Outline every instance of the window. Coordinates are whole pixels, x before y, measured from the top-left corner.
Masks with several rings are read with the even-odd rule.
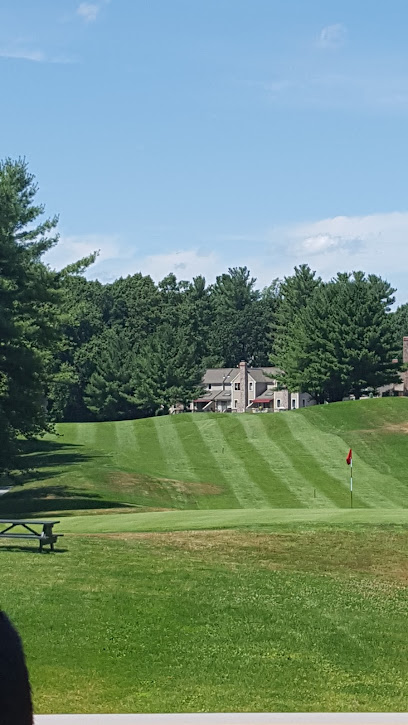
[[[295,409],[296,407],[296,403],[295,399],[292,399],[292,409]]]
[[[306,402],[304,398],[302,401],[302,406],[305,407]]]
[[[253,382],[249,382],[249,390],[252,391],[253,389]]]
[[[238,390],[239,392],[240,388],[240,383],[235,383],[235,390]]]
[[[212,385],[210,384],[208,384],[208,390],[211,390]]]
[[[237,403],[238,403],[237,399],[235,399],[235,408],[237,408]]]
[[[281,404],[281,400],[279,399],[277,399],[277,407],[279,408]]]

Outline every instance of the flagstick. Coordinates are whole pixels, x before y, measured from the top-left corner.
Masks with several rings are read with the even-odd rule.
[[[352,460],[351,458],[350,471],[350,496],[351,508],[353,508],[353,485],[352,466]]]

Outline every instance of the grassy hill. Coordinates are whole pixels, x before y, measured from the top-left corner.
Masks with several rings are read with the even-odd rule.
[[[344,460],[350,446],[354,450],[354,504],[356,508],[387,510],[408,507],[408,399],[390,398],[335,404],[275,415],[236,415],[204,414],[161,417],[146,420],[105,423],[63,424],[57,426],[57,434],[29,444],[23,461],[32,469],[25,483],[0,499],[0,515],[19,515],[126,512],[176,510],[225,510],[248,509],[267,512],[273,509],[309,509],[322,510],[345,509],[349,507],[349,470]]]

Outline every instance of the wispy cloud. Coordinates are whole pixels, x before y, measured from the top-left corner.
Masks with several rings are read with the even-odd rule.
[[[202,250],[199,245],[149,254],[142,253],[146,245],[141,245],[140,251],[115,235],[93,234],[70,236],[62,234],[60,243],[46,255],[45,260],[53,267],[59,269],[96,250],[101,250],[96,262],[85,274],[90,279],[98,279],[105,283],[120,277],[139,272],[150,276],[157,282],[173,271],[179,279],[189,279],[202,274],[209,283],[231,266],[249,266],[260,288],[269,284],[273,279],[291,274],[295,265],[307,263],[325,279],[330,279],[339,271],[363,270],[387,278],[399,291],[399,301],[404,302],[408,297],[408,285],[405,272],[408,266],[408,211],[357,216],[339,216],[301,223],[285,225],[241,236],[241,244],[237,243],[232,258],[230,245],[220,244],[220,240],[239,239],[240,235],[220,234]],[[259,244],[250,246],[245,240],[263,239]]]
[[[342,23],[337,23],[331,25],[325,26],[320,32],[318,40],[318,45],[320,48],[331,49],[336,49],[342,47],[346,43],[347,35],[347,27]]]
[[[5,48],[0,48],[0,57],[4,58],[15,59],[19,59],[36,62],[44,62],[46,59],[45,53],[43,51],[31,49],[18,48],[3,47]]]
[[[58,270],[96,251],[100,252],[96,263],[92,269],[97,267],[107,261],[120,258],[123,254],[119,239],[116,235],[93,234],[75,235],[67,235],[61,233],[60,239],[57,245],[44,256],[44,261],[53,268]]]
[[[0,47],[0,58],[23,60],[38,63],[68,64],[75,63],[75,59],[68,56],[58,55],[57,56],[47,55],[44,51],[20,45],[13,45],[9,46]]]
[[[111,0],[99,0],[95,2],[81,2],[77,9],[77,14],[84,22],[89,23],[96,21],[103,6],[108,4]]]

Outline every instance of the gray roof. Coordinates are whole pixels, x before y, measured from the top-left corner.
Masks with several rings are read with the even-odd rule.
[[[230,368],[225,368],[207,369],[203,377],[203,381],[204,385],[215,384],[221,385],[223,382],[228,384],[236,374],[237,370],[236,368]]]
[[[231,390],[230,390],[212,391],[214,390],[208,391],[203,391],[198,398],[195,398],[196,402],[202,402],[216,400],[222,400],[229,401],[231,398]]]
[[[259,382],[272,383],[272,378],[276,378],[275,377],[282,372],[278,368],[274,367],[266,367],[262,368],[248,368],[248,374],[256,381],[254,382]]]
[[[261,394],[256,397],[256,400],[261,400],[263,399],[268,400],[272,398],[274,398],[274,392],[275,391],[267,390]]]
[[[253,379],[255,382],[272,383],[272,378],[281,373],[281,371],[276,367],[248,367],[247,369],[248,373]],[[235,373],[231,379],[234,380],[238,376],[239,372],[239,368],[233,368]]]

